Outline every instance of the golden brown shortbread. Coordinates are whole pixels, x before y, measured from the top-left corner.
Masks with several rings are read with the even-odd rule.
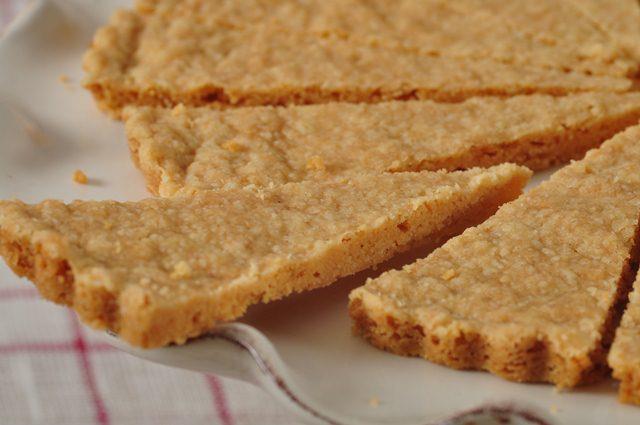
[[[572,164],[555,173],[550,179],[513,202],[505,205],[490,219],[449,241],[426,258],[397,271],[391,271],[353,291],[350,296],[350,310],[355,330],[375,345],[399,354],[421,356],[438,363],[461,369],[484,369],[511,380],[552,382],[561,387],[571,387],[598,378],[606,368],[606,353],[633,279],[633,268],[638,256],[638,221],[640,217],[640,126],[635,126],[605,142],[601,148],[588,153],[584,160]]]
[[[370,102],[398,99],[432,99],[455,102],[476,95],[511,95],[537,92],[557,95],[589,90],[624,91],[631,87],[631,81],[624,77],[636,65],[588,19],[572,15],[566,20],[567,7],[548,0],[541,1],[491,2],[464,1],[454,6],[447,2],[433,0],[427,3],[414,1],[372,3],[311,1],[305,2],[248,0],[239,2],[158,0],[141,2],[136,9],[119,11],[96,35],[84,61],[86,87],[93,92],[102,108],[117,116],[125,105],[169,106],[182,103],[193,106],[208,105],[277,105],[295,103],[324,103],[330,101]],[[512,19],[505,17],[514,8],[520,15]]]
[[[596,24],[624,49],[628,51],[631,57],[640,60],[640,2],[637,0],[568,0],[579,10]]]
[[[27,205],[18,201],[0,201],[0,252],[15,272],[32,280],[45,298],[72,306],[86,323],[95,327],[112,329],[131,344],[144,347],[157,347],[173,342],[180,343],[205,332],[217,323],[241,316],[250,304],[274,300],[295,292],[317,288],[388,259],[396,253],[420,243],[441,241],[490,216],[501,204],[518,196],[531,174],[527,168],[506,164],[491,168],[452,173],[436,172],[364,175],[345,180],[288,184],[269,190],[204,191],[196,196],[148,199],[139,202],[79,201],[66,205],[58,201],[47,201],[37,205]]]
[[[481,59],[490,58],[499,62],[610,75],[625,75],[638,65],[623,53],[599,28],[599,23],[579,14],[570,5],[554,0],[512,0],[508,3],[501,0],[459,0],[455,2],[444,0],[339,0],[291,1],[237,0],[233,2],[215,1],[172,1],[145,0],[138,2],[138,11],[144,15],[178,14],[182,17],[196,8],[201,16],[199,25],[211,27],[223,27],[227,30],[245,28],[264,22],[272,27],[309,32],[319,36],[336,35],[359,43],[383,45],[398,50],[432,56]],[[631,9],[627,3],[626,12]]]
[[[615,338],[608,357],[609,364],[613,371],[613,376],[620,381],[619,395],[621,401],[629,403],[640,404],[640,274],[636,279],[633,291],[629,296],[629,300],[620,325],[616,331]]]
[[[640,119],[640,93],[615,94],[587,93],[562,97],[537,95],[508,98],[474,98],[458,104],[444,104],[427,101],[387,102],[373,105],[338,103],[305,106],[236,108],[223,111],[179,106],[172,110],[152,107],[130,107],[125,110],[126,128],[133,158],[145,176],[148,188],[154,193],[166,196],[202,189],[216,189],[254,184],[260,186],[369,172],[462,169],[508,162],[518,163],[537,170],[582,157],[584,153]]]

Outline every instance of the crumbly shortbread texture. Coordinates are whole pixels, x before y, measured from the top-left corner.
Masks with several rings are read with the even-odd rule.
[[[179,343],[203,333],[219,322],[238,318],[250,304],[275,300],[291,293],[328,285],[337,279],[374,265],[415,244],[444,239],[467,226],[476,224],[495,212],[499,205],[518,196],[531,174],[527,168],[505,164],[494,168],[451,173],[436,172],[365,175],[346,180],[290,184],[267,190],[204,191],[196,196],[148,199],[139,202],[79,201],[66,205],[58,201],[46,201],[37,205],[28,205],[18,201],[0,201],[0,253],[15,272],[34,281],[43,296],[54,301],[70,305],[86,323],[95,327],[112,329],[131,344],[144,347],[158,347],[172,342]]]
[[[633,291],[629,296],[629,300],[620,325],[616,331],[615,338],[608,357],[609,364],[613,371],[613,376],[620,381],[619,396],[621,401],[628,403],[640,404],[640,276],[637,276]]]
[[[575,162],[554,174],[550,179],[513,202],[505,205],[490,219],[450,240],[426,258],[399,270],[386,273],[350,293],[350,311],[356,331],[377,346],[399,354],[421,356],[438,363],[461,369],[484,369],[511,380],[552,382],[561,387],[570,387],[596,379],[606,368],[606,354],[632,282],[634,265],[638,255],[638,220],[640,216],[640,126],[635,126],[604,143],[600,149],[590,151],[582,161]]]
[[[605,32],[634,58],[640,60],[640,2],[637,0],[569,0],[587,17],[589,18]]]
[[[557,95],[580,91],[626,91],[632,86],[626,76],[639,66],[591,20],[579,14],[568,4],[554,0],[526,1],[478,1],[406,0],[395,2],[334,1],[316,0],[307,2],[242,0],[237,2],[192,0],[140,1],[136,9],[117,11],[106,26],[98,30],[84,59],[85,87],[92,91],[101,107],[117,117],[125,105],[169,106],[181,103],[189,105],[270,105],[320,103],[331,101],[369,102],[429,98],[444,101],[458,101],[475,95],[511,95],[537,92]]]
[[[134,161],[142,171],[150,191],[163,196],[203,189],[215,189],[252,184],[262,186],[368,172],[434,170],[454,170],[512,162],[537,170],[583,157],[584,153],[640,119],[640,93],[585,93],[560,97],[536,95],[507,98],[473,98],[461,103],[447,104],[428,101],[397,101],[374,104],[333,103],[321,105],[278,107],[249,107],[218,111],[207,108],[192,108],[179,105],[172,110],[153,107],[130,107],[125,110],[126,130]]]

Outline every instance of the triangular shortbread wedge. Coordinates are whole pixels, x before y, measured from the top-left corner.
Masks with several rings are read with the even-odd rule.
[[[164,196],[201,189],[214,189],[252,184],[263,186],[334,176],[345,176],[367,172],[462,169],[508,162],[519,163],[535,170],[582,157],[584,153],[640,119],[640,94],[586,93],[560,97],[537,95],[508,98],[473,98],[461,103],[447,104],[428,101],[385,102],[377,104],[332,103],[324,105],[237,108],[220,111],[204,108],[177,107],[172,110],[152,107],[130,107],[125,110],[126,127],[133,158],[143,172],[150,190]]]
[[[613,376],[620,381],[619,395],[621,401],[629,403],[640,404],[640,274],[635,281],[633,292],[630,294],[628,303],[620,324],[616,331],[615,338],[608,357],[609,364],[613,371]]]
[[[111,328],[132,344],[145,347],[156,347],[172,342],[180,343],[209,329],[217,322],[238,318],[250,304],[274,300],[294,292],[317,288],[378,263],[416,244],[441,241],[486,218],[502,204],[518,196],[531,173],[527,168],[507,164],[496,167],[452,173],[436,172],[363,175],[344,181],[309,182],[285,185],[262,191],[243,189],[224,191],[204,191],[195,196],[166,199],[157,198],[128,203],[114,202],[77,201],[68,205],[53,200],[32,206],[16,201],[0,201],[0,251],[14,271],[33,280],[45,298],[71,305],[89,325]]]
[[[121,10],[114,15],[108,25],[98,31],[84,59],[85,78],[83,83],[94,95],[102,108],[118,117],[125,105],[167,106],[182,103],[192,106],[211,105],[270,105],[320,103],[331,101],[370,102],[398,99],[433,99],[447,101],[457,101],[477,95],[509,95],[535,93],[560,94],[583,91],[627,91],[633,83],[620,75],[590,75],[565,67],[553,69],[527,64],[510,64],[484,57],[462,58],[416,52],[373,40],[364,40],[332,31],[318,32],[274,24],[256,8],[258,15],[249,25],[239,24],[216,12],[219,2],[163,0],[133,11]],[[282,2],[283,7],[293,7],[300,2]]]
[[[637,0],[568,0],[579,10],[590,19],[611,37],[636,60],[640,60],[640,2]]]
[[[375,345],[399,354],[422,356],[438,363],[460,369],[484,369],[511,380],[552,382],[561,387],[571,387],[597,378],[606,367],[606,352],[633,278],[633,264],[636,259],[640,210],[640,126],[635,126],[605,142],[600,149],[589,152],[584,160],[569,165],[553,175],[550,180],[503,207],[490,219],[452,239],[427,257],[398,271],[388,272],[350,294],[350,310],[355,330]]]

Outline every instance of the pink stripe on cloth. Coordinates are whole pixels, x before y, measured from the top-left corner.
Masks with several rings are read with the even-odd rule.
[[[24,288],[12,288],[0,289],[0,300],[9,300],[21,298],[36,298],[38,295],[37,291],[33,288],[26,287]]]
[[[33,343],[17,343],[0,346],[0,354],[9,354],[29,352],[66,352],[74,349],[74,346],[70,343],[50,343],[42,342],[44,343],[35,342]]]
[[[221,382],[218,378],[212,375],[206,375],[206,379],[212,395],[218,417],[223,425],[232,425],[233,423],[230,411],[228,406],[225,392]]]
[[[109,425],[110,421],[109,416],[97,386],[94,373],[89,355],[89,348],[84,338],[80,324],[75,314],[69,311],[70,318],[75,340],[74,345],[79,358],[82,370],[84,381],[94,405],[96,420],[99,425]]]
[[[13,1],[9,0],[0,0],[0,21],[1,29],[12,20],[14,14],[13,7]]]
[[[77,344],[73,342],[63,342],[59,343],[55,342],[27,342],[25,343],[16,343],[4,345],[0,345],[0,354],[28,353],[31,352],[62,352],[75,351],[77,348]],[[108,344],[105,343],[87,344],[88,351],[102,352],[107,351],[117,351],[115,348]]]

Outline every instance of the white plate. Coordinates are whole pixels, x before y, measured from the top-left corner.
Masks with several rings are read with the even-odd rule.
[[[334,286],[252,309],[242,323],[222,326],[214,334],[182,346],[149,351],[132,349],[111,337],[111,342],[137,356],[168,365],[234,377],[258,384],[311,423],[366,424],[465,423],[473,417],[477,423],[508,423],[499,421],[509,419],[518,424],[640,424],[640,409],[617,403],[615,383],[610,381],[568,392],[557,392],[549,385],[527,385],[508,382],[486,373],[456,371],[418,359],[398,357],[375,349],[351,334],[346,305],[348,291],[362,283],[367,275],[375,275],[385,268],[379,268],[341,281]],[[80,61],[95,29],[122,0],[61,0],[57,2],[38,2],[13,25],[0,44],[0,198],[18,198],[32,202],[47,198],[132,200],[147,197],[142,178],[129,159],[122,124],[109,119],[98,111],[88,93],[77,85],[82,75]],[[91,177],[92,184],[85,186],[74,184],[71,178],[74,169],[82,169]],[[0,280],[17,279],[3,263],[0,267]],[[460,414],[483,407],[462,420]],[[59,81],[61,75],[69,76],[70,85]],[[372,406],[371,399],[380,400],[377,407]]]

